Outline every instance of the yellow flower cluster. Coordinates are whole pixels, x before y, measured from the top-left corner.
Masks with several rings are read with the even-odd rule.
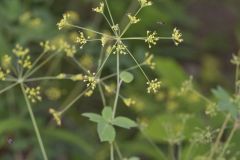
[[[18,64],[19,64],[24,68],[28,68],[29,70],[32,66],[31,60],[29,59],[31,59],[30,55],[27,54],[29,54],[29,50],[28,48],[24,49],[23,47],[18,44],[17,44],[15,48],[13,49],[13,53],[19,58],[18,60]]]
[[[102,13],[103,15],[104,9],[104,3],[102,2],[101,1],[99,7],[93,8],[93,12],[94,11],[98,13]]]
[[[147,82],[148,87],[147,90],[148,93],[154,92],[152,93],[157,93],[159,89],[161,86],[161,82],[156,79],[153,79],[155,80],[151,80],[150,82]]]
[[[4,69],[8,69],[10,67],[12,58],[10,56],[6,54],[6,55],[3,56],[1,62],[2,66]]]
[[[80,35],[76,37],[76,43],[79,43],[80,45],[81,50],[83,47],[87,42],[87,40],[84,35],[83,32],[80,32]],[[90,38],[89,36],[88,38]]]
[[[36,103],[37,101],[41,101],[42,99],[42,97],[40,95],[40,89],[41,89],[39,86],[35,88],[31,88],[27,87],[26,90],[27,97],[31,100],[32,103]]]
[[[44,41],[46,42],[42,42],[41,41],[40,46],[43,48],[44,52],[52,51],[56,50],[56,46],[52,44],[48,41]]]
[[[209,103],[206,107],[205,114],[211,116],[209,117],[213,117],[217,115],[218,108],[216,103]]]
[[[117,53],[122,54],[126,55],[127,54],[126,49],[127,48],[122,42],[118,42],[113,48],[114,52],[113,50],[113,54],[119,54]]]
[[[7,69],[5,72],[0,66],[0,80],[5,80],[7,75],[10,73],[10,70]]]
[[[68,76],[64,73],[61,73],[55,77],[58,79],[63,79],[67,77]]]
[[[152,47],[151,44],[154,45],[158,44],[156,42],[161,38],[157,37],[157,35],[156,31],[152,32],[151,31],[147,31],[147,38],[145,40],[146,43],[148,43],[150,49]]]
[[[24,49],[23,47],[18,44],[17,44],[15,48],[13,49],[13,53],[18,57],[23,57],[29,53],[29,49],[28,48]]]
[[[95,73],[90,73],[92,72],[88,71],[88,75],[86,75],[84,76],[84,80],[83,81],[87,83],[87,87],[90,87],[92,91],[93,90],[94,90],[96,86],[97,82],[97,80],[95,76]]]
[[[70,79],[74,81],[80,81],[84,79],[84,76],[81,74],[77,74],[72,76],[71,77]]]
[[[123,101],[126,106],[129,107],[136,104],[136,100],[135,102],[132,98],[124,98]]]
[[[68,44],[67,42],[63,42],[63,47],[62,45],[63,49],[63,50],[66,54],[66,56],[71,57],[73,57],[77,51],[76,52],[76,47],[73,45]]]
[[[113,30],[114,31],[116,32],[120,30],[119,25],[120,24],[116,24],[111,27]]]
[[[141,20],[135,16],[133,16],[130,14],[128,14],[128,18],[129,18],[131,24],[135,24],[139,22]]]
[[[144,63],[150,67],[152,69],[154,69],[156,64],[157,63],[153,62],[154,56],[153,54],[146,53],[145,56],[145,62]]]
[[[176,46],[177,46],[182,42],[183,42],[182,36],[182,32],[181,34],[180,31],[176,28],[175,27],[172,34],[172,38]]]
[[[67,26],[68,25],[68,21],[70,17],[70,14],[69,13],[65,13],[64,12],[63,17],[60,21],[60,22],[57,23],[58,29],[60,30]]]
[[[62,125],[61,124],[61,114],[52,108],[51,109],[50,107],[49,112],[53,117],[58,126]]]
[[[152,4],[152,2],[148,0],[138,0],[141,6],[142,7],[151,6]]]

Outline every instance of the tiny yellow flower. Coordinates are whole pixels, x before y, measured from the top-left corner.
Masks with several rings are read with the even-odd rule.
[[[120,30],[119,25],[120,24],[116,24],[111,27],[112,28],[114,32],[116,32]]]
[[[67,26],[68,25],[69,17],[70,19],[70,14],[69,13],[65,13],[64,12],[63,17],[57,24],[59,30],[60,30]]]
[[[53,117],[58,126],[61,126],[61,115],[59,111],[58,113],[55,109],[51,108],[50,107],[49,112]]]
[[[151,80],[150,82],[147,82],[148,87],[147,90],[148,93],[154,92],[152,93],[157,93],[159,89],[161,86],[161,82],[156,79],[153,79],[155,80]]]
[[[158,44],[156,42],[161,38],[157,37],[157,35],[156,31],[152,32],[151,31],[147,31],[147,36],[145,40],[146,43],[148,43],[150,49],[152,47],[151,44],[154,45]]]
[[[84,35],[83,32],[80,32],[80,35],[76,37],[76,41],[75,42],[80,44],[80,48],[82,49],[83,47],[87,42],[87,40]],[[89,36],[88,39],[90,38]]]
[[[182,36],[182,32],[181,34],[180,31],[176,28],[175,27],[172,34],[172,38],[176,46],[177,46],[182,42],[183,42]]]
[[[126,106],[129,107],[136,104],[136,100],[135,102],[132,98],[124,98],[123,101]]]
[[[127,48],[126,45],[125,46],[122,42],[118,42],[114,47],[113,51],[114,49],[113,54],[119,54],[117,53],[122,54],[126,55],[127,54],[126,49]]]
[[[43,48],[44,52],[52,51],[56,50],[56,46],[52,44],[48,41],[44,41],[46,42],[40,42],[40,46]]]
[[[144,63],[150,67],[152,69],[154,69],[156,64],[157,63],[153,62],[154,56],[153,54],[146,53],[145,56],[145,62]]]
[[[85,75],[84,78],[84,82],[88,83],[87,84],[87,87],[90,87],[92,91],[93,90],[94,90],[98,81],[95,76],[95,73],[90,73],[92,72],[88,71],[88,75]]]
[[[55,77],[58,79],[64,79],[68,76],[64,73],[61,73]]]
[[[141,7],[145,7],[153,5],[151,4],[153,3],[149,0],[138,0],[141,6]]]
[[[26,90],[26,94],[28,98],[29,98],[32,103],[36,103],[37,101],[41,101],[42,99],[42,97],[40,95],[40,89],[41,89],[39,86],[35,88],[31,88],[27,87]]]
[[[93,90],[89,90],[84,94],[87,98],[88,97],[92,96],[93,92]]]
[[[79,74],[71,76],[71,78],[70,79],[74,81],[80,81],[84,79],[83,75],[82,74]]]
[[[135,24],[139,22],[141,20],[135,16],[133,16],[130,14],[128,14],[128,18],[129,18],[131,24]]]
[[[66,54],[66,56],[71,57],[73,57],[77,51],[76,52],[76,47],[73,45],[71,45],[66,42],[64,42],[62,48],[63,46],[63,50]]]
[[[10,73],[10,70],[7,69],[5,72],[0,66],[0,80],[6,80],[6,76]]]
[[[26,68],[31,69],[32,67],[31,58],[29,55],[25,57],[19,59],[18,62],[23,68]]]
[[[94,10],[95,12],[103,14],[104,10],[104,3],[102,2],[101,1],[99,7],[93,8],[93,12]]]
[[[29,49],[28,48],[24,49],[23,47],[18,44],[17,44],[15,48],[13,49],[13,53],[18,57],[23,57],[29,53]]]
[[[12,58],[8,55],[6,54],[5,54],[2,59],[1,62],[3,68],[6,69],[10,67]]]

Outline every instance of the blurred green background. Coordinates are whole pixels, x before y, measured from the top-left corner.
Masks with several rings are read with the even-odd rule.
[[[240,0],[153,0],[154,5],[143,10],[140,15],[141,21],[127,32],[127,36],[145,36],[147,30],[155,30],[162,36],[170,36],[174,27],[179,28],[183,34],[184,43],[177,47],[170,41],[162,40],[150,50],[139,41],[129,42],[131,49],[138,59],[143,60],[144,52],[149,51],[155,55],[156,68],[154,72],[144,67],[152,78],[159,77],[163,82],[163,87],[160,93],[155,96],[146,94],[145,88],[141,86],[146,82],[138,70],[133,72],[137,77],[131,85],[123,89],[122,94],[135,99],[136,103],[133,107],[128,108],[120,101],[119,114],[128,116],[134,119],[140,119],[148,124],[143,135],[137,129],[129,130],[118,129],[117,141],[121,150],[126,157],[137,156],[144,160],[160,160],[158,151],[149,143],[144,134],[154,142],[168,156],[169,141],[175,144],[181,144],[183,157],[189,146],[189,140],[197,127],[202,128],[209,126],[216,128],[222,123],[222,114],[211,119],[204,114],[206,104],[195,95],[188,95],[184,97],[177,96],[182,82],[193,74],[196,88],[205,95],[211,97],[210,90],[218,85],[225,87],[230,92],[234,90],[234,66],[230,64],[231,55],[238,52],[240,41]],[[101,99],[97,91],[92,97],[80,99],[63,117],[63,123],[62,127],[56,127],[47,109],[54,106],[59,107],[69,102],[68,98],[74,97],[82,87],[79,83],[64,81],[49,81],[41,83],[43,89],[54,87],[60,88],[62,93],[61,98],[55,101],[49,99],[47,91],[43,93],[44,101],[33,106],[35,113],[50,160],[104,160],[109,158],[109,144],[100,143],[96,131],[96,125],[81,116],[82,112],[101,112],[102,106]],[[58,31],[56,24],[61,18],[64,12],[71,11],[78,13],[79,17],[78,25],[90,27],[100,31],[108,30],[106,23],[102,17],[92,12],[92,8],[98,5],[99,1],[95,0],[0,0],[0,55],[13,53],[11,51],[17,42],[32,49],[32,54],[36,55],[40,53],[38,45],[40,41],[50,40],[68,35],[72,30]],[[20,93],[19,87],[0,95],[0,160],[23,160],[27,159],[40,160],[41,156],[33,128],[26,107],[24,100]],[[135,11],[138,6],[137,0],[109,0],[110,7],[115,21],[122,25],[126,24],[126,14]],[[50,63],[38,73],[38,75],[55,74],[62,72],[73,73],[79,73],[78,69],[70,60],[59,57]],[[99,54],[99,48],[93,46],[97,44],[90,44],[78,52],[79,58],[85,59]],[[195,148],[193,155],[200,155],[209,150],[209,145],[200,145]],[[240,145],[240,137],[236,134],[234,138],[235,144],[231,149],[230,157],[236,153]],[[107,63],[106,73],[112,72],[115,64]],[[130,59],[122,62],[123,67],[134,65]],[[164,125],[170,126],[172,134],[167,134]],[[13,144],[6,143],[8,138],[13,138]],[[94,70],[90,62],[85,66]],[[110,102],[113,96],[111,94],[108,98]],[[0,87],[7,85],[1,82]],[[164,22],[161,26],[158,22]]]

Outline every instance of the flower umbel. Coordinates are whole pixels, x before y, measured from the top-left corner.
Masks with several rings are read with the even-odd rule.
[[[41,101],[42,99],[42,97],[40,95],[40,89],[41,89],[39,86],[35,88],[31,88],[27,87],[26,89],[26,93],[27,97],[31,100],[32,103],[36,103],[37,101]]]
[[[152,2],[148,0],[138,0],[141,6],[142,7],[151,6],[152,4]]]
[[[141,20],[135,16],[133,16],[130,14],[128,14],[128,18],[129,18],[131,24],[135,24],[139,22]]]
[[[5,80],[8,73],[9,75],[10,71],[11,70],[8,70],[4,71],[0,66],[0,80]]]
[[[104,9],[104,3],[102,2],[101,1],[99,7],[93,8],[93,12],[94,11],[98,13],[102,13],[103,15]]]
[[[84,78],[84,82],[88,83],[87,84],[87,87],[90,87],[92,91],[93,90],[94,90],[96,86],[97,82],[97,80],[95,76],[95,73],[90,73],[92,72],[88,71],[88,75],[85,75]]]
[[[172,34],[172,38],[176,46],[177,46],[181,43],[183,42],[182,36],[182,32],[181,34],[180,31],[176,28],[175,27]]]
[[[152,93],[157,93],[160,87],[161,87],[161,82],[157,79],[153,79],[155,80],[152,80],[148,82],[147,83],[148,86],[147,91],[149,93],[154,92]]]
[[[44,52],[52,51],[56,50],[56,46],[52,44],[48,41],[44,41],[46,42],[42,42],[41,41],[40,46],[43,48]]]
[[[57,23],[58,29],[60,30],[67,26],[68,25],[68,21],[70,17],[70,14],[69,13],[65,13],[64,12],[63,17],[60,21],[60,22]]]
[[[81,50],[83,48],[83,44],[84,46],[87,42],[87,40],[84,35],[83,32],[80,32],[80,35],[76,37],[76,43],[79,43],[80,45]],[[88,36],[88,38],[89,38],[89,37]]]
[[[151,31],[147,31],[147,39],[146,37],[145,42],[149,44],[149,48],[153,47],[151,45],[151,44],[154,45],[158,44],[156,42],[161,38],[157,37],[157,32],[156,31],[152,32]]]
[[[61,116],[60,112],[58,112],[52,108],[51,109],[50,107],[49,112],[53,117],[59,127],[61,124]]]
[[[122,54],[126,55],[127,54],[126,49],[127,48],[122,42],[118,42],[114,47],[113,55],[114,54],[119,54],[117,53]]]
[[[6,69],[9,68],[10,64],[11,66],[11,61],[12,59],[9,55],[5,54],[7,55],[4,55],[1,61],[2,67]]]

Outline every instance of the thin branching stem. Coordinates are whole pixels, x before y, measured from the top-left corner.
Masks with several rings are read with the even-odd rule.
[[[34,114],[32,110],[31,104],[26,94],[26,89],[25,91],[24,84],[22,83],[20,84],[22,92],[24,96],[25,101],[27,105],[27,106],[31,119],[38,141],[43,157],[44,160],[48,160],[47,153],[46,155],[45,147],[44,147],[42,139],[38,128]]]
[[[11,89],[17,85],[19,83],[17,82],[15,83],[10,85],[1,90],[0,89],[0,94],[4,93],[4,92],[9,90],[10,89]]]

